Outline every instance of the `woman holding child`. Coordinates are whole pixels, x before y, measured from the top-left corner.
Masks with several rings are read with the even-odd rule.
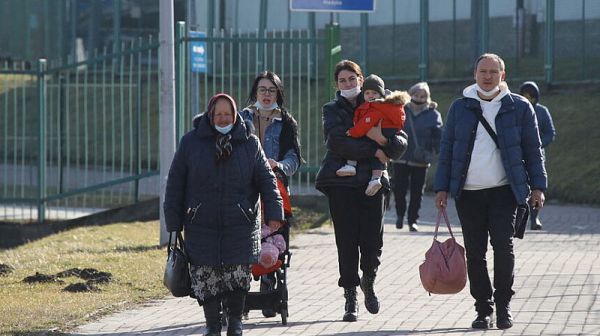
[[[380,122],[369,130],[364,137],[356,138],[347,135],[347,131],[354,126],[355,109],[365,101],[361,89],[364,80],[360,66],[350,60],[343,60],[337,64],[334,73],[335,84],[337,91],[334,99],[322,107],[322,119],[327,150],[316,179],[316,188],[328,196],[330,212],[333,222],[338,253],[338,264],[340,276],[338,285],[344,289],[345,305],[344,321],[356,321],[358,316],[357,285],[361,287],[365,297],[365,306],[370,313],[377,314],[379,310],[379,303],[373,288],[382,252],[383,238],[384,196],[389,190],[389,179],[385,172],[379,179],[383,187],[370,197],[365,192],[372,178],[371,158],[376,157],[383,163],[399,158],[404,152],[407,146],[406,136],[403,132],[387,137],[383,135]],[[355,175],[341,176],[335,172],[346,164],[348,160],[356,161]],[[359,275],[359,266],[362,271],[362,279]]]

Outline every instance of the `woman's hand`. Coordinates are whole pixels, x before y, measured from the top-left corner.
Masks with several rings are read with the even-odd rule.
[[[388,162],[392,160],[388,157],[386,155],[381,149],[377,149],[376,154],[375,152],[375,157],[377,157],[383,165],[384,164]]]
[[[388,144],[389,140],[382,134],[381,130],[381,126],[382,120],[380,120],[375,126],[371,127],[367,133],[366,132],[366,136],[375,141],[381,146],[385,146]]]
[[[277,165],[277,161],[276,161],[272,159],[268,159],[268,162],[270,166],[272,169],[276,167]]]
[[[269,228],[270,226],[271,232],[274,232],[278,230],[281,226],[281,222],[280,222],[276,220],[269,220],[268,223]]]

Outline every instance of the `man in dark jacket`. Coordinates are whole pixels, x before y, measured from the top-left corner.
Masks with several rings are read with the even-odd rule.
[[[541,142],[542,154],[545,160],[545,149],[555,138],[555,129],[551,115],[547,107],[539,103],[540,92],[536,83],[532,81],[527,81],[522,84],[520,88],[520,94],[529,100],[533,107],[536,115]],[[542,230],[542,224],[538,216],[538,210],[533,208],[530,214],[531,230]]]
[[[531,187],[531,204],[539,209],[543,207],[547,178],[542,158],[540,142],[535,115],[531,105],[522,96],[511,93],[504,81],[505,75],[504,61],[496,54],[483,54],[476,60],[474,75],[476,83],[464,89],[464,98],[458,99],[451,105],[442,137],[439,159],[434,185],[436,207],[446,207],[449,191],[455,199],[457,211],[463,232],[471,294],[475,299],[476,318],[472,324],[472,328],[490,328],[493,324],[491,317],[495,300],[498,329],[512,328],[513,322],[509,303],[513,295],[514,267],[513,237],[515,233],[515,221],[519,206],[526,206]],[[486,255],[488,236],[494,251],[494,292],[487,268]]]

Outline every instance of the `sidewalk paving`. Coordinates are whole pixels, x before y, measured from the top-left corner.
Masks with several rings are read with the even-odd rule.
[[[470,329],[470,325],[475,316],[473,302],[467,286],[462,292],[452,295],[429,295],[421,286],[418,270],[431,243],[437,211],[433,205],[433,195],[426,195],[423,200],[418,233],[408,232],[406,225],[401,231],[395,228],[396,217],[393,210],[386,214],[383,256],[375,287],[381,303],[380,314],[370,315],[364,307],[362,294],[359,290],[359,321],[352,323],[340,321],[344,311],[343,290],[337,286],[337,258],[332,225],[293,236],[290,244],[293,254],[288,274],[289,296],[289,310],[288,325],[282,326],[280,316],[265,319],[259,311],[250,311],[249,319],[244,321],[244,335],[343,335],[347,336],[426,335],[600,335],[600,238],[600,208],[548,204],[539,212],[545,228],[541,231],[527,231],[523,240],[515,239],[516,264],[515,269],[515,295],[511,304],[515,322],[514,327],[505,331],[499,329],[481,330]],[[129,335],[202,335],[204,328],[203,311],[192,298],[167,298],[130,311],[120,312],[79,327],[71,335],[102,335],[106,336]],[[462,235],[453,202],[449,202],[448,213],[455,235],[462,245]],[[445,228],[441,228],[440,240],[449,237]],[[488,266],[494,265],[491,250],[488,254]]]

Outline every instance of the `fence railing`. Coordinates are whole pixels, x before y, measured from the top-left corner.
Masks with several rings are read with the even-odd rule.
[[[37,70],[20,70],[17,64],[0,70],[0,106],[2,127],[0,133],[0,220],[29,222],[80,217],[87,214],[129,204],[158,195],[158,105],[158,43],[151,40],[144,43],[140,40],[121,47],[122,52],[112,53],[105,51],[93,55],[89,60],[62,65],[40,61]]]
[[[159,156],[158,129],[158,43],[150,41],[121,47],[119,52],[103,52],[81,62],[40,62],[36,70],[26,70],[18,64],[7,65],[0,72],[0,106],[2,126],[0,130],[0,221],[25,222],[72,218],[129,204],[158,195],[158,160]],[[304,31],[247,33],[228,31],[213,31],[206,37],[191,37],[180,23],[177,43],[177,61],[176,135],[178,139],[190,129],[193,116],[203,112],[209,98],[219,92],[227,92],[235,98],[240,108],[244,107],[254,76],[265,70],[275,71],[284,82],[288,107],[300,125],[302,154],[306,161],[290,181],[293,193],[312,192],[314,179],[323,153],[323,141],[321,127],[321,106],[329,100],[322,71],[324,67],[323,40]],[[191,71],[190,48],[192,42],[205,42],[207,49],[207,72]]]
[[[178,105],[177,138],[190,129],[192,117],[205,111],[209,99],[216,93],[223,92],[230,94],[236,100],[239,109],[244,108],[254,78],[261,72],[267,70],[277,73],[283,81],[288,107],[300,127],[302,154],[306,161],[290,181],[292,193],[312,192],[314,179],[324,152],[321,122],[321,107],[328,99],[325,88],[327,82],[323,75],[325,65],[323,51],[324,39],[312,35],[307,31],[257,31],[249,33],[231,30],[216,30],[209,32],[203,37],[191,37],[183,23],[179,23],[176,46],[177,52],[177,99],[183,103]],[[190,50],[198,41],[204,43],[206,50],[206,72],[195,72],[191,65]]]

